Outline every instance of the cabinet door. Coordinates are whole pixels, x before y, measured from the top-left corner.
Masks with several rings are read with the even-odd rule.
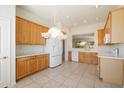
[[[31,44],[35,44],[36,42],[36,32],[37,28],[36,30],[36,25],[32,23],[30,24],[31,26]]]
[[[98,45],[103,45],[104,43],[104,31],[106,30],[103,29],[101,29],[97,31],[98,33]]]
[[[16,78],[17,80],[26,76],[29,74],[29,68],[28,64],[29,66],[29,61],[27,59],[23,58],[19,59],[17,59],[16,64]]]
[[[91,63],[91,53],[87,53],[87,51],[84,55],[84,62],[87,63]]]
[[[29,44],[30,40],[30,25],[28,21],[24,20],[23,19],[21,23],[22,29],[22,43],[25,44]]]
[[[43,27],[39,25],[37,25],[37,37],[36,35],[37,40],[37,44],[43,44],[41,45],[45,44],[45,38],[42,37],[41,34],[43,31]]]
[[[29,44],[30,42],[30,25],[28,21],[18,17],[16,17],[16,43],[19,44]]]
[[[44,55],[44,68],[47,68],[48,66],[48,55]]]
[[[38,57],[37,55],[38,68],[38,70],[40,70],[44,69],[48,67],[48,55],[39,55]]]
[[[112,43],[124,43],[124,8],[117,10],[112,12]]]
[[[38,71],[37,65],[37,61],[35,57],[32,57],[29,61],[29,70],[30,74],[35,72]]]
[[[98,60],[97,53],[91,53],[91,58],[90,56],[91,60],[92,64],[98,65],[96,64],[98,64]]]
[[[43,68],[43,55],[40,55],[38,56],[37,57],[38,69],[38,70],[42,70]]]
[[[70,50],[68,53],[68,61],[70,62],[72,59],[72,55],[70,54],[72,54]]]
[[[120,85],[124,84],[123,83],[123,60],[115,59],[104,58],[100,58],[100,76],[103,80],[104,81],[115,84]]]
[[[16,18],[16,44],[21,44],[22,42],[22,32],[21,19],[17,17]]]
[[[79,62],[84,62],[84,53],[83,52],[79,52],[78,57],[79,55]]]

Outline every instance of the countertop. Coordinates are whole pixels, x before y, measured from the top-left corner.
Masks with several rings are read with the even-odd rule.
[[[26,57],[39,55],[46,54],[50,54],[48,53],[35,53],[31,54],[27,54],[21,55],[17,55],[16,58]]]
[[[117,59],[124,60],[124,57],[118,56],[108,56],[98,55],[99,58],[104,58]]]

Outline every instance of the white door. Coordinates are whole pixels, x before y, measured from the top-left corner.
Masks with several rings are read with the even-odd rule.
[[[0,87],[7,87],[10,83],[10,23],[9,19],[4,18],[0,17]]]

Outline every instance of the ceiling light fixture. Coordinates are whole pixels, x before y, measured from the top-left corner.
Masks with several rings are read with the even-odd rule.
[[[67,19],[71,18],[69,17],[71,16],[66,16]]]
[[[87,23],[87,22],[86,18],[84,21],[83,19],[83,23]]]
[[[96,20],[99,21],[99,17],[96,17]]]
[[[56,23],[56,13],[57,15],[56,11],[56,7],[55,6],[54,17],[54,23],[53,27],[52,27],[48,30],[49,31],[45,33],[41,33],[42,37],[47,38],[57,38],[63,40],[61,39],[66,39],[67,37],[68,36],[64,34],[61,30],[61,23],[59,22],[60,23]]]
[[[99,5],[96,5],[95,8],[99,8]]]

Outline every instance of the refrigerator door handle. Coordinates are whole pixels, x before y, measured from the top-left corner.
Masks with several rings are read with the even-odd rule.
[[[53,52],[55,50],[55,46],[53,46]]]

